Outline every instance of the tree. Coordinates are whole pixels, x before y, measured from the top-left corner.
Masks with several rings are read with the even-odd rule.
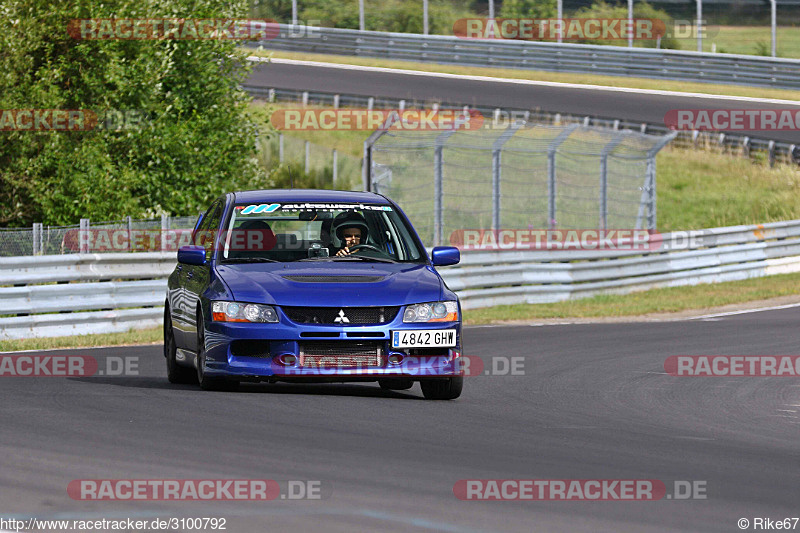
[[[254,183],[259,174],[254,152],[255,118],[247,113],[248,97],[238,88],[247,73],[246,63],[234,40],[84,40],[72,38],[67,30],[71,19],[141,18],[170,19],[243,18],[247,12],[245,3],[224,4],[210,0],[6,0],[0,10],[0,110],[42,109],[87,110],[96,114],[109,127],[82,131],[0,131],[0,201],[6,208],[0,215],[0,225],[24,225],[38,220],[49,224],[73,224],[80,218],[118,219],[125,215],[150,216],[162,211],[178,214],[195,213],[221,192]],[[144,119],[138,124],[120,123],[119,117]]]
[[[557,4],[556,0],[504,0],[500,12],[500,17],[505,18],[529,18],[536,19],[553,18],[557,16]]]

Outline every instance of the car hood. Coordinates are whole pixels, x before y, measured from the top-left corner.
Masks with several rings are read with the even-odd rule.
[[[354,306],[393,306],[441,300],[443,293],[443,283],[432,267],[423,264],[381,263],[320,262],[316,263],[256,264],[230,264],[217,266],[217,272],[231,291],[236,301],[269,304],[283,306],[308,306],[331,307]]]

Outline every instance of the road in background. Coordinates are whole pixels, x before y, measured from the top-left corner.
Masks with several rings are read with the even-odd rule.
[[[369,96],[438,101],[475,106],[479,105],[503,108],[536,109],[577,115],[626,120],[663,125],[665,114],[674,109],[798,109],[797,105],[790,105],[718,98],[711,95],[706,98],[680,95],[648,94],[622,89],[605,89],[534,85],[512,82],[471,80],[466,77],[400,73],[370,70],[368,66],[354,70],[332,64],[324,66],[283,60],[257,64],[247,83],[259,87],[314,91]],[[800,131],[753,131],[751,136],[800,144]]]

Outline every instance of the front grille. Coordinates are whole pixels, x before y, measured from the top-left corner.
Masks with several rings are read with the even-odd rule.
[[[353,342],[312,341],[299,343],[300,355],[300,367],[373,367],[382,366],[384,351],[384,342]]]
[[[399,311],[399,307],[395,306],[391,307],[385,306],[383,307],[282,307],[283,311],[291,321],[301,324],[334,324],[342,326],[360,324],[382,324],[390,322],[394,319]]]
[[[382,280],[385,276],[352,275],[326,276],[322,275],[287,275],[282,278],[292,281],[311,283],[367,283],[376,282]]]

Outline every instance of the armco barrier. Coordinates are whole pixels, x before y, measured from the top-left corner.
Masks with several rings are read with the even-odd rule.
[[[681,81],[721,83],[790,89],[800,89],[800,61],[792,59],[642,48],[507,40],[466,39],[450,36],[410,34],[285,25],[281,24],[277,38],[250,44],[270,49],[316,53],[346,55],[472,66],[506,68],[650,78]]]
[[[448,285],[460,295],[463,308],[468,309],[503,304],[552,302],[604,293],[622,293],[651,288],[738,280],[775,274],[800,271],[800,220],[773,223],[717,228],[693,232],[694,245],[686,246],[688,236],[683,232],[664,234],[662,244],[652,252],[614,250],[464,251],[460,265],[440,269]],[[126,254],[89,254],[58,256],[0,258],[0,303],[6,316],[0,316],[0,340],[124,331],[129,329],[158,326],[161,322],[166,288],[165,277],[175,266],[175,252]]]

